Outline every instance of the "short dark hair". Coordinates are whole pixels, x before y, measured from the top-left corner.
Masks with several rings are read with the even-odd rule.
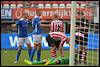
[[[58,18],[58,15],[56,13],[52,16],[54,16],[54,18]]]
[[[42,12],[38,10],[37,9],[36,14],[40,16],[42,13]]]
[[[81,10],[81,15],[85,15],[84,14]]]

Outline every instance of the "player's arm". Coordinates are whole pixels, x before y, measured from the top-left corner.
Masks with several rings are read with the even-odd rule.
[[[12,28],[14,28],[18,26],[19,25],[21,25],[20,21],[18,20],[17,19],[16,23],[11,25]]]
[[[17,34],[17,25],[16,24],[12,24],[11,26],[11,30],[12,32],[16,32]]]
[[[59,50],[60,50],[61,57],[64,57],[64,53],[63,46],[65,41],[61,40],[61,42],[59,46]]]
[[[50,24],[42,24],[41,22],[40,26],[43,27],[50,27]]]
[[[35,29],[35,27],[38,21],[37,21],[35,17],[33,20],[32,18],[32,28]]]
[[[43,27],[50,27],[50,24],[46,24],[45,22],[40,22],[40,26]]]
[[[32,21],[30,20],[28,20],[28,24],[31,25],[32,25]]]
[[[67,37],[63,39],[62,38],[60,45],[64,45],[65,41],[68,45],[70,41],[70,39],[71,38]]]
[[[16,24],[12,24],[11,27],[16,27]]]

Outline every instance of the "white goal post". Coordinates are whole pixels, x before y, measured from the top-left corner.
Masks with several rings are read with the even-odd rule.
[[[71,9],[71,20],[70,33],[70,53],[69,64],[70,66],[74,66],[74,51],[75,39],[75,29],[76,17],[76,1],[71,1],[72,6]]]

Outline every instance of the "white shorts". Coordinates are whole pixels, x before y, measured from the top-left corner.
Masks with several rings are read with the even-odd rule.
[[[33,39],[36,44],[42,43],[42,35],[33,35]]]
[[[21,45],[25,44],[23,43],[30,44],[29,38],[27,37],[25,38],[18,38],[18,43]]]

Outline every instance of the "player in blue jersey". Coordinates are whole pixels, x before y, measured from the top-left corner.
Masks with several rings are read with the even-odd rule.
[[[29,16],[25,13],[23,13],[23,15],[21,19],[17,20],[16,24],[12,25],[15,26],[17,26],[18,32],[18,44],[19,44],[16,57],[16,61],[13,63],[17,63],[19,59],[20,53],[21,55],[22,46],[25,41],[26,45],[27,43],[29,58],[31,54],[31,48],[32,50],[30,42],[28,38],[28,32],[27,34],[28,26],[29,22],[30,23],[27,18]]]
[[[41,36],[42,31],[41,27],[47,26],[46,25],[41,23],[41,12],[40,11],[36,11],[37,16],[35,16],[32,22],[33,32],[32,31],[33,35],[34,43],[34,48],[32,50],[30,61],[33,62],[34,62],[33,58],[36,51],[37,49],[37,61],[40,61],[41,53],[41,46],[42,38],[42,34]]]

